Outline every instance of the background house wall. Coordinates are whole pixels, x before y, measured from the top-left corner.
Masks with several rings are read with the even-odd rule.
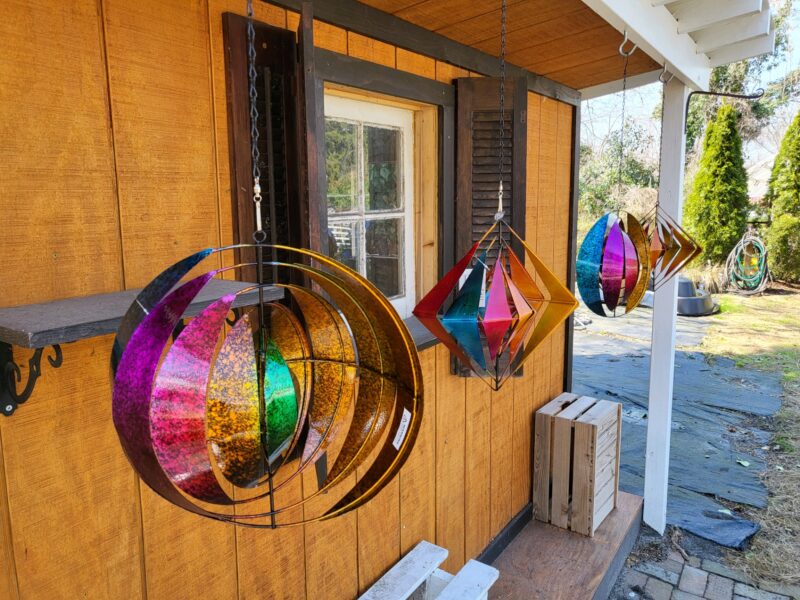
[[[424,419],[416,447],[400,475],[364,508],[331,521],[275,531],[237,528],[191,515],[163,501],[139,481],[122,453],[111,421],[110,335],[66,345],[61,369],[46,369],[32,398],[11,417],[0,420],[0,598],[348,598],[357,595],[422,538],[449,548],[448,571],[475,556],[530,501],[530,445],[532,412],[562,390],[565,336],[561,330],[539,348],[519,377],[494,394],[478,381],[449,375],[449,355],[440,345],[421,354],[425,378]],[[75,0],[70,2],[7,0],[0,25],[4,48],[0,69],[0,305],[9,306],[140,287],[169,264],[201,247],[224,245],[232,241],[226,102],[221,16],[224,11],[243,12],[245,0]],[[528,93],[527,240],[560,277],[566,279],[571,181],[573,106]],[[469,74],[464,69],[319,22],[314,32],[318,46],[446,82]],[[299,15],[256,1],[256,19],[295,30]],[[24,364],[27,352],[16,347],[15,356]],[[303,494],[301,482],[285,494]]]

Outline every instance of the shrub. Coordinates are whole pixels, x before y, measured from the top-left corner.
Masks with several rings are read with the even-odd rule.
[[[773,220],[767,234],[768,262],[770,270],[775,278],[788,281],[800,281],[800,215],[782,214]]]
[[[800,281],[800,113],[799,111],[784,136],[773,166],[766,198],[771,207],[772,223],[767,233],[770,269],[776,278],[792,281]]]
[[[722,263],[742,235],[746,226],[749,203],[747,189],[747,178],[742,155],[742,142],[737,127],[737,114],[732,105],[722,103],[713,121],[708,124],[703,146],[703,151],[691,191],[687,197],[684,213],[687,229],[703,247],[703,259],[714,264]]]

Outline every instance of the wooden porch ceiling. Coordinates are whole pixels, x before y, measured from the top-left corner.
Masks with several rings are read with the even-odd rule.
[[[580,0],[508,0],[507,43],[507,58],[509,62],[573,88],[580,89],[622,79],[623,59],[617,52],[623,36]],[[500,0],[360,0],[366,4],[464,44],[494,55],[499,54],[500,40]],[[661,66],[640,49],[629,58],[628,76],[657,70]]]

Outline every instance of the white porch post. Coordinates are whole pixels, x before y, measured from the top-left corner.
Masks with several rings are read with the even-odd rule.
[[[667,491],[669,464],[672,411],[678,277],[676,275],[656,291],[654,296],[649,388],[649,397],[644,496],[644,522],[662,534],[666,525]],[[660,180],[658,197],[661,209],[674,218],[677,222],[681,222],[683,196],[685,132],[684,112],[689,90],[677,77],[673,77],[664,87],[662,122]]]

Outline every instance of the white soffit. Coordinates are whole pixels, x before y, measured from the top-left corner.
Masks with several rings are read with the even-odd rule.
[[[582,0],[586,4],[620,32],[627,31],[632,42],[694,90],[707,90],[711,68],[771,52],[774,48],[775,33],[768,0]],[[621,80],[581,90],[585,99],[622,90],[622,84]],[[634,87],[654,81],[653,74],[647,73],[637,79],[629,78],[628,87]]]

